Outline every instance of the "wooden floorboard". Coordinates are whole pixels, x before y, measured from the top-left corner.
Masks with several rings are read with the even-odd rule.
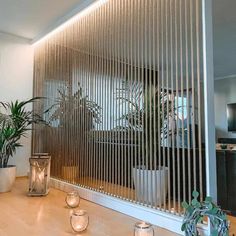
[[[65,202],[65,193],[55,189],[51,189],[49,195],[45,197],[27,197],[28,180],[25,178],[16,179],[12,192],[0,194],[0,236],[64,236],[75,235],[70,226],[69,221],[70,209],[67,208]],[[90,218],[90,223],[87,231],[76,235],[91,236],[133,236],[133,226],[137,220],[120,213],[108,209],[87,201],[81,200],[80,208],[87,210]],[[175,234],[160,228],[155,228],[155,235],[168,236],[174,236]]]
[[[230,236],[236,236],[236,217],[228,216],[228,217],[230,221]]]

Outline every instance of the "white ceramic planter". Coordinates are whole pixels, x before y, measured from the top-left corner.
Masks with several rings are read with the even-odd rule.
[[[144,168],[146,167],[140,167],[138,168],[133,168],[133,177],[135,189],[136,196],[138,201],[157,206],[163,204],[166,199],[168,184],[168,168],[166,167],[161,167],[160,170],[149,170]]]
[[[16,176],[16,166],[8,166],[5,168],[0,168],[0,193],[8,192],[11,191],[12,187],[13,183],[14,184]]]

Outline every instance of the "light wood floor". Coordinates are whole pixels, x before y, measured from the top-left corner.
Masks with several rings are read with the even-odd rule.
[[[228,218],[230,221],[230,236],[236,236],[236,217],[228,216]]]
[[[58,190],[52,189],[47,197],[28,197],[26,196],[28,185],[27,179],[23,178],[17,179],[12,192],[8,193],[0,194],[0,236],[64,236],[75,235],[70,228],[69,219],[70,210],[66,206],[65,201],[65,193]],[[133,225],[137,220],[122,214],[81,199],[80,208],[87,210],[90,218],[90,223],[87,231],[76,235],[91,236],[133,236]],[[168,236],[174,236],[175,234],[160,228],[155,228],[155,235]]]

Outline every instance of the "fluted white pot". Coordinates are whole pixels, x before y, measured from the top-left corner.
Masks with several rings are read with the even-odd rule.
[[[15,181],[16,175],[16,166],[12,166],[10,165],[4,168],[0,168],[0,193],[8,192],[11,191],[13,185]]]
[[[168,168],[166,167],[161,167],[160,169],[156,170],[149,170],[142,166],[134,168],[133,169],[133,177],[135,189],[136,196],[138,201],[148,204],[155,205],[155,206],[162,205],[166,199],[168,186]]]

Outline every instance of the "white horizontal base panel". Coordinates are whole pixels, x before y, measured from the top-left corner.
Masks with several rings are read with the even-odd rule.
[[[182,222],[182,218],[178,216],[164,212],[153,209],[143,206],[127,201],[98,192],[88,189],[75,185],[53,178],[51,178],[50,185],[54,188],[58,189],[62,191],[67,192],[75,190],[79,191],[80,197],[84,199],[95,203],[100,205],[122,213],[141,220],[149,222],[154,225],[158,226],[181,235],[184,235],[181,229]],[[203,226],[202,230],[207,233],[207,228]],[[205,232],[204,235],[208,235]]]

